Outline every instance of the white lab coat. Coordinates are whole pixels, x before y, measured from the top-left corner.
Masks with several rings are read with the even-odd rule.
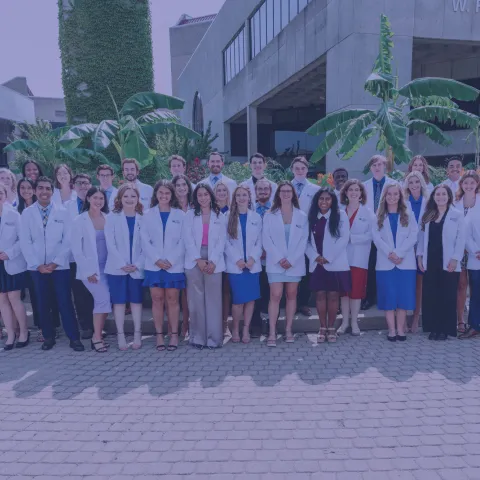
[[[448,178],[443,182],[442,181],[442,185],[446,185],[449,186],[452,191],[454,199],[455,201],[455,196],[458,190],[459,186],[460,179],[454,182]]]
[[[92,221],[88,212],[84,212],[76,217],[72,225],[71,248],[74,259],[77,265],[76,278],[83,281],[88,281],[88,277],[96,274],[99,280],[101,274],[99,265],[96,238],[96,232]],[[107,215],[102,213],[106,220]]]
[[[396,240],[396,247],[395,245],[389,219],[387,215],[385,218],[383,228],[379,230],[377,218],[375,215],[372,221],[372,228],[373,240],[377,248],[377,256],[376,271],[386,271],[394,269],[396,266],[401,270],[416,270],[416,260],[414,248],[418,238],[418,226],[412,211],[407,209],[409,219],[407,227],[402,226],[399,217],[398,222]],[[398,257],[404,259],[400,265],[396,265],[388,259],[389,254],[394,252]]]
[[[75,198],[66,202],[63,205],[69,214],[71,218],[72,222],[80,213],[78,209],[77,195]]]
[[[134,184],[138,190],[140,195],[140,201],[144,207],[144,211],[149,209],[150,207],[151,202],[153,194],[153,187],[152,187],[137,180]]]
[[[456,272],[461,272],[461,261],[463,257],[465,249],[465,223],[463,213],[454,208],[449,208],[444,224],[442,232],[443,262],[443,269],[447,270],[448,264],[452,259],[457,260]],[[427,270],[428,258],[429,234],[430,222],[425,225],[425,231],[420,231],[417,249],[417,256],[422,256],[423,265],[425,270]]]
[[[142,246],[145,256],[145,270],[152,271],[159,271],[160,269],[155,263],[159,260],[168,260],[172,266],[167,272],[170,273],[184,273],[185,251],[185,247],[182,235],[183,224],[185,219],[186,214],[180,209],[171,209],[166,225],[165,232],[160,214],[159,208],[156,206],[147,211],[144,217],[141,232]]]
[[[364,182],[364,186],[366,190],[367,197],[367,201],[366,205],[373,213],[374,211],[374,195],[373,182],[373,178],[370,178]],[[398,182],[386,176],[385,179],[384,187],[383,187],[382,192],[383,194],[383,189],[387,186],[391,184],[398,184]]]
[[[467,268],[470,270],[480,270],[480,261],[476,257],[477,252],[480,252],[480,216],[478,213],[474,215],[469,215],[465,222],[466,238],[466,249],[468,252],[468,261]]]
[[[299,200],[300,209],[308,216],[313,197],[315,194],[321,187],[312,183],[307,179],[305,185],[302,190]]]
[[[20,239],[21,249],[27,263],[28,270],[36,271],[39,265],[54,263],[58,265],[57,270],[63,270],[69,269],[71,229],[72,218],[64,207],[58,206],[53,203],[48,220],[46,228],[43,227],[42,217],[37,201],[34,204],[24,210],[21,216],[21,220]]]
[[[363,205],[360,205],[354,220],[350,229],[350,240],[347,246],[347,251],[348,261],[350,266],[364,269],[368,269],[369,257],[373,238],[372,231],[372,224],[374,220],[373,212],[367,207]]]
[[[467,210],[467,214],[465,216],[464,210],[463,197],[458,201],[454,201],[454,207],[463,213],[465,218],[472,216],[479,218],[480,212],[480,194],[477,194],[476,197],[475,205]]]
[[[257,273],[262,270],[261,260],[262,252],[262,220],[259,214],[250,210],[247,212],[246,233],[246,256],[247,260],[251,257],[255,262],[250,272]],[[235,239],[227,235],[225,250],[226,271],[230,274],[241,274],[242,270],[235,264],[240,260],[244,260],[243,238],[240,220],[238,220],[237,231],[237,238]],[[230,213],[227,217],[227,226],[229,219]]]
[[[185,243],[185,269],[193,269],[196,265],[196,260],[201,258],[200,253],[202,245],[203,230],[202,215],[195,216],[195,210],[189,210],[186,214],[184,222],[182,235]],[[214,263],[216,267],[214,273],[225,272],[225,260],[224,255],[226,239],[226,227],[227,223],[225,215],[221,213],[217,216],[212,210],[210,218],[208,234],[208,260]]]
[[[60,191],[59,189],[55,188],[52,196],[51,201],[57,205],[62,206],[63,204],[63,206],[70,201],[78,199],[77,198],[77,193],[72,188],[70,199],[69,199],[64,202],[62,202]]]
[[[20,238],[20,214],[11,207],[4,205],[3,211],[0,224],[0,252],[4,252],[8,255],[9,259],[4,261],[5,270],[10,275],[18,274],[26,271],[27,265],[24,257],[21,251]]]
[[[275,212],[270,211],[265,214],[263,221],[263,247],[266,252],[266,269],[267,273],[278,273],[293,277],[305,275],[305,259],[304,259],[308,237],[308,222],[306,214],[297,208],[294,208],[290,231],[289,242],[287,247],[285,232],[285,227],[280,209]],[[286,270],[278,263],[285,257],[292,266]]]
[[[254,185],[252,177],[240,184],[248,187],[251,193],[252,207],[253,210],[255,207],[256,198],[255,185]],[[273,203],[274,196],[277,189],[277,184],[265,178],[261,180],[267,180],[271,187],[271,194],[270,196],[269,201]]]
[[[144,271],[145,257],[142,249],[141,240],[141,228],[143,221],[142,216],[137,213],[135,223],[132,250],[132,261],[130,261],[130,250],[129,231],[126,217],[123,211],[119,213],[112,213],[106,216],[105,234],[108,253],[106,265],[104,270],[106,274],[117,275],[128,275],[122,268],[129,264],[135,265],[137,270],[129,274],[134,279],[140,279],[144,278]]]
[[[328,224],[330,219],[331,211],[326,214],[327,220],[323,242],[323,257],[329,262],[324,265],[325,270],[334,272],[349,271],[350,267],[348,260],[347,247],[350,237],[350,230],[348,217],[344,211],[340,211],[339,231],[340,235],[338,239],[331,235]],[[310,269],[312,273],[316,268],[317,264],[315,261],[319,256],[313,232],[310,232],[306,250],[307,255],[309,259]]]
[[[222,174],[218,174],[220,175],[215,175],[220,178],[219,179],[217,183],[222,182],[220,183],[224,183],[227,187],[229,191],[230,202],[231,201],[233,192],[237,186],[237,183],[232,179]],[[209,185],[213,191],[215,186],[211,180],[211,176],[209,174],[209,176],[200,181],[197,185],[197,187],[200,183],[204,183],[208,185]]]

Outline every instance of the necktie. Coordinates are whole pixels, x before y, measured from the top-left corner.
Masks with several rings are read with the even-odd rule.
[[[296,192],[297,192],[297,196],[300,197],[305,184],[297,182],[295,186]]]
[[[42,207],[42,217],[43,227],[46,228],[48,221],[48,207]]]
[[[212,181],[214,186],[215,184],[216,186],[216,182],[217,183],[219,179],[216,175],[215,177],[213,177]]]
[[[382,188],[380,182],[377,182],[374,194],[374,212],[376,212],[378,208],[380,200]]]

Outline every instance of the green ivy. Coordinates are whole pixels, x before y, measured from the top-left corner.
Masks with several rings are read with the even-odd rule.
[[[121,105],[133,94],[139,92],[149,92],[154,90],[150,9],[149,0],[58,0],[59,14],[59,41],[62,63],[62,79],[69,125],[88,122],[97,123],[107,118],[116,118],[114,107],[107,89],[109,87],[116,101]]]

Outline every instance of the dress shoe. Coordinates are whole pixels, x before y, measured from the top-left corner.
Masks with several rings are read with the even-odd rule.
[[[363,311],[370,309],[373,305],[370,301],[366,300],[363,300],[361,303],[361,310],[365,310]]]
[[[30,340],[30,331],[28,331],[27,340],[23,342],[17,341],[16,346],[16,348],[23,348],[27,346],[29,344]]]
[[[436,340],[436,335],[437,337],[436,333],[432,332],[431,331],[428,337],[429,340]]]
[[[388,336],[387,334],[387,340],[391,342],[396,342],[397,338],[397,336]]]
[[[85,340],[92,339],[93,335],[93,330],[87,329],[89,330],[83,330],[81,336],[81,338]]]
[[[81,352],[79,351],[84,351],[85,349],[84,345],[82,344],[80,340],[70,340],[70,349],[71,347],[74,351]]]
[[[436,338],[436,340],[441,341],[443,341],[447,340],[447,335],[443,333],[439,333]]]
[[[50,350],[53,348],[56,343],[54,338],[45,338],[43,343],[41,349],[45,351]]]
[[[400,336],[402,335],[397,335],[396,338],[397,341],[405,341],[407,340],[407,336],[406,335]]]

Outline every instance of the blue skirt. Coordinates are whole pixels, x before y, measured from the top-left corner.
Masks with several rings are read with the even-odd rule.
[[[396,268],[386,271],[376,271],[377,291],[377,299],[378,309],[388,311],[399,309],[408,310],[415,310],[416,302],[416,270],[403,270]]]
[[[112,275],[108,274],[107,279],[110,292],[111,300],[113,304],[123,304],[129,303],[143,304],[143,279],[134,279],[129,275]]]
[[[184,273],[170,273],[164,270],[155,271],[151,271],[145,270],[145,278],[143,284],[144,287],[153,287],[162,288],[177,289],[181,290],[186,288],[186,281]]]
[[[241,305],[256,300],[260,298],[260,273],[251,273],[248,269],[244,269],[241,274],[228,274],[228,279],[229,279],[232,292],[232,303],[236,305]]]
[[[26,281],[25,272],[13,275],[8,274],[5,269],[4,261],[0,261],[0,293],[6,293],[21,290],[26,288]]]

